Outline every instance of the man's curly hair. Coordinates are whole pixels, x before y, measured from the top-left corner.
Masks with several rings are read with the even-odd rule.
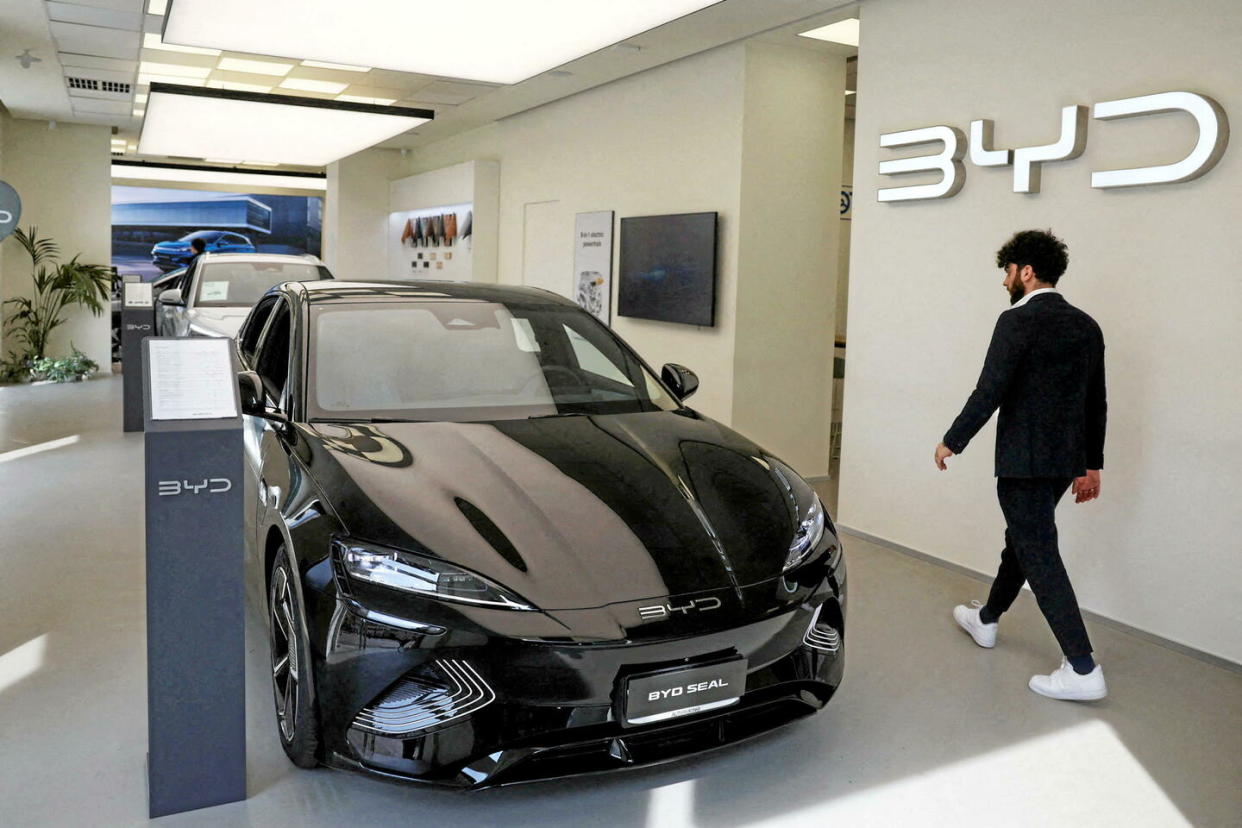
[[[998,250],[996,258],[998,267],[1003,269],[1009,264],[1014,264],[1021,268],[1027,265],[1031,266],[1037,279],[1045,283],[1055,286],[1068,267],[1068,257],[1067,246],[1050,231],[1026,230],[1018,232]]]

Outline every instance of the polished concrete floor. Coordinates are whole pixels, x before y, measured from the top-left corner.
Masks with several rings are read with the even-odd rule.
[[[996,651],[980,650],[951,624],[951,605],[983,595],[983,584],[940,567],[847,536],[851,589],[846,683],[823,714],[746,744],[654,769],[466,794],[392,784],[344,772],[295,769],[279,750],[267,681],[261,616],[249,609],[249,800],[158,821],[170,825],[361,825],[722,826],[779,825],[906,826],[945,825],[1242,826],[1242,676],[1097,624],[1091,629],[1113,693],[1106,701],[1086,706],[1050,701],[1026,690],[1028,675],[1057,665],[1056,646],[1027,594],[1006,619]],[[120,380],[108,378],[70,386],[0,388],[0,825],[109,826],[145,823],[145,679],[142,436],[120,431]]]

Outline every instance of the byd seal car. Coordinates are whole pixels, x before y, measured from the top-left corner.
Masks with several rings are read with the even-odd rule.
[[[331,273],[316,257],[304,255],[266,254],[221,254],[203,253],[192,267],[185,269],[179,279],[173,280],[171,273],[153,284],[163,288],[156,292],[156,325],[160,336],[195,336],[234,337],[254,305],[271,287],[290,280],[303,281],[332,279]]]
[[[658,378],[611,330],[568,300],[534,289],[452,283],[285,283],[262,297],[237,339],[248,465],[256,476],[255,561],[265,587],[278,737],[291,760],[303,768],[322,763],[408,780],[477,788],[650,764],[736,742],[819,711],[834,694],[843,671],[846,570],[838,534],[813,489],[787,465],[749,440],[684,405],[699,383],[691,370],[670,363]]]
[[[256,248],[249,238],[237,233],[215,230],[199,230],[186,235],[179,239],[160,242],[154,245],[151,252],[152,263],[162,270],[166,271],[186,266],[193,255],[191,244],[193,239],[200,238],[204,241],[206,252],[221,252],[254,253]]]

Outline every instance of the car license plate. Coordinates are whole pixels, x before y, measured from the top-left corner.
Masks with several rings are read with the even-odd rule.
[[[747,674],[747,661],[741,657],[730,660],[702,666],[662,671],[658,673],[632,676],[627,680],[626,686],[624,722],[629,725],[641,725],[691,715],[735,704],[744,692]]]

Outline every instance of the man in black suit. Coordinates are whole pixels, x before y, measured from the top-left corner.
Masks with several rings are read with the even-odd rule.
[[[1093,318],[1069,304],[1055,287],[1068,265],[1067,246],[1049,232],[1029,230],[1017,233],[997,253],[997,265],[1005,270],[1004,284],[1013,305],[998,318],[978,384],[935,452],[935,463],[943,471],[948,457],[961,452],[999,407],[995,463],[998,497],[1007,524],[1005,549],[986,605],[969,608],[959,604],[954,610],[955,621],[983,648],[995,645],[998,618],[1011,606],[1026,580],[1066,657],[1053,674],[1032,676],[1029,685],[1035,692],[1054,698],[1083,701],[1103,698],[1107,692],[1102,670],[1094,661],[1089,637],[1058,549],[1054,509],[1068,488],[1080,504],[1099,497],[1106,418],[1103,336]]]

